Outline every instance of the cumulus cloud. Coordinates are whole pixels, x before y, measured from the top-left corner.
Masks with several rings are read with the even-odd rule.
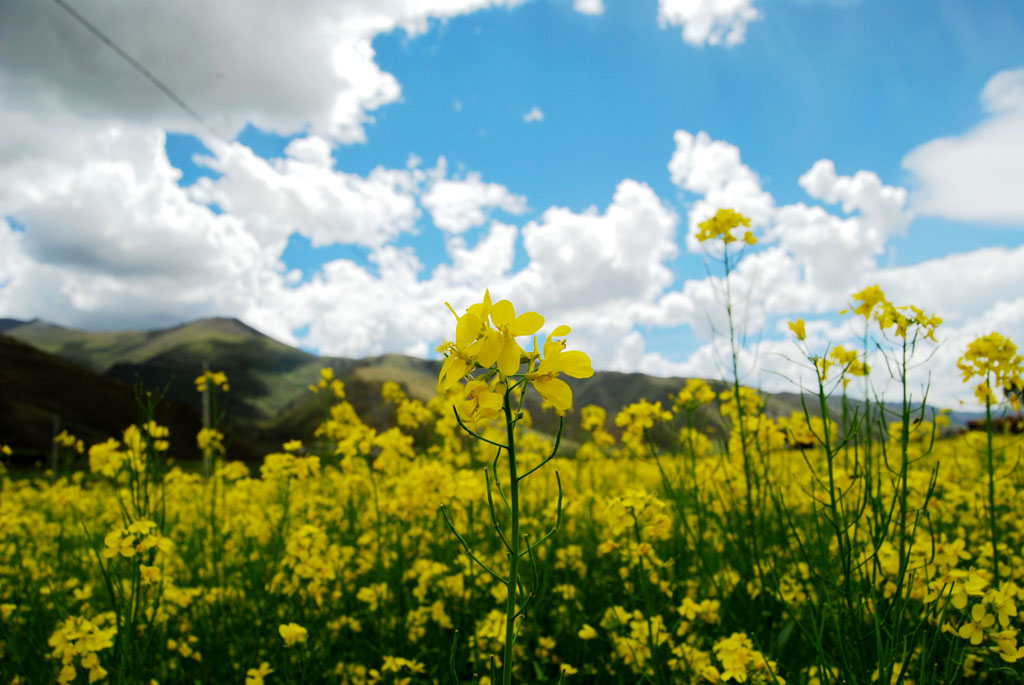
[[[745,40],[747,24],[760,18],[760,13],[754,6],[754,0],[659,0],[658,24],[663,28],[669,26],[681,26],[683,40],[695,46],[712,45],[736,46]]]
[[[365,177],[332,169],[329,145],[322,139],[313,137],[291,141],[284,159],[265,160],[240,143],[210,143],[215,155],[200,160],[209,168],[221,174],[216,178],[201,177],[188,191],[193,200],[205,205],[215,204],[224,212],[241,219],[262,244],[283,247],[289,234],[298,232],[308,237],[314,246],[346,243],[377,247],[395,238],[399,233],[412,230],[419,213],[415,198],[415,174],[407,169],[396,170],[377,167]]]
[[[987,82],[981,95],[981,102],[989,116],[963,134],[932,140],[916,148],[904,157],[902,166],[914,175],[916,185],[912,198],[914,207],[920,214],[934,215],[961,221],[976,221],[1024,227],[1024,195],[1021,191],[1021,184],[1024,179],[1024,68],[998,72]]]
[[[574,9],[578,12],[590,15],[601,15],[604,11],[604,7],[603,0],[574,0]]]
[[[651,299],[672,281],[672,273],[664,263],[676,255],[675,228],[678,220],[675,212],[664,205],[647,184],[628,179],[619,183],[611,203],[602,214],[594,206],[580,214],[564,208],[552,207],[545,211],[539,221],[531,221],[523,229],[523,245],[529,260],[528,266],[516,276],[516,283],[532,295],[534,301],[544,300],[547,306],[565,310],[594,308],[606,304]]]
[[[689,227],[686,243],[690,252],[700,252],[702,248],[696,237],[699,223],[710,217],[721,207],[730,207],[751,218],[755,226],[763,226],[770,221],[774,208],[774,199],[761,188],[759,177],[749,167],[742,163],[739,149],[726,141],[712,140],[704,130],[695,135],[685,130],[677,130],[674,135],[675,149],[668,165],[671,180],[677,186],[700,197],[693,203],[689,212]]]
[[[372,39],[401,27],[413,36],[426,30],[432,17],[445,19],[491,6],[517,4],[517,0],[431,0],[412,2],[334,2],[319,0],[286,7],[274,2],[229,0],[211,5],[200,0],[144,5],[126,0],[116,0],[80,8],[81,13],[206,119],[212,128],[229,139],[250,123],[262,129],[288,135],[308,130],[344,143],[365,140],[365,125],[373,120],[369,113],[400,98],[401,88],[396,79],[376,65]],[[193,120],[56,4],[16,0],[0,4],[0,93],[5,101],[34,111],[71,110],[92,118],[130,119],[174,130],[198,131]]]
[[[423,356],[454,327],[444,299],[460,308],[479,300],[484,289],[574,328],[572,346],[589,351],[597,368],[707,376],[728,373],[721,336],[727,329],[722,276],[683,279],[671,271],[680,246],[677,213],[641,180],[622,179],[605,205],[578,212],[554,205],[521,227],[494,220],[493,213],[524,214],[526,198],[476,172],[449,173],[445,159],[425,170],[414,156],[400,169],[379,167],[362,176],[335,168],[338,145],[364,140],[374,110],[401,97],[400,84],[376,65],[372,38],[401,26],[412,35],[427,29],[430,21],[506,2],[448,0],[303,4],[298,8],[230,1],[212,8],[195,0],[143,9],[125,0],[88,7],[89,18],[159,76],[229,139],[246,124],[294,136],[281,159],[263,159],[241,143],[228,143],[202,129],[56,6],[17,0],[0,6],[0,250],[0,314],[92,328],[154,327],[210,315],[236,316],[283,341],[297,343],[293,331],[308,327],[303,343],[324,353],[355,357],[393,351]],[[667,174],[687,196],[685,245],[696,253],[695,226],[721,206],[733,207],[751,217],[761,244],[742,253],[730,276],[735,320],[743,331],[767,330],[768,340],[739,350],[743,378],[770,389],[794,389],[779,379],[800,378],[783,320],[804,313],[815,346],[855,339],[852,323],[834,324],[822,315],[842,306],[853,291],[878,281],[897,302],[913,302],[946,317],[935,385],[946,399],[956,396],[955,359],[969,340],[994,329],[1024,340],[1022,250],[982,250],[896,269],[880,268],[878,259],[912,219],[905,192],[866,170],[845,175],[821,159],[798,180],[809,201],[779,206],[733,144],[677,130]],[[1024,105],[1024,69],[994,76],[983,96],[990,118],[963,136],[909,154],[907,166],[927,182],[917,206],[942,214],[957,196],[939,183],[960,183],[953,177],[927,175],[946,165],[974,173],[968,162],[1007,163]],[[758,13],[751,0],[661,1],[661,25],[682,27],[684,40],[695,45],[736,45]],[[316,246],[351,243],[369,249],[369,264],[342,259],[326,263],[306,281],[281,262],[289,236],[298,232]],[[165,153],[165,130],[197,131],[211,152],[199,162],[218,174],[182,189]],[[416,228],[426,212],[442,235],[447,259],[428,273],[418,255],[394,242]],[[702,344],[687,357],[671,359],[648,345],[642,327],[665,330],[687,326]],[[1012,222],[1022,211],[996,179],[989,211]],[[575,0],[580,12],[602,11],[603,2]],[[536,107],[526,121],[543,119]],[[962,274],[952,290],[949,274]]]
[[[260,244],[237,217],[220,215],[192,201],[176,182],[180,173],[165,158],[163,133],[149,127],[113,125],[94,136],[84,137],[72,118],[48,117],[23,130],[18,113],[0,113],[0,128],[20,139],[19,145],[35,148],[33,155],[14,158],[0,166],[0,215],[11,217],[26,228],[15,232],[7,221],[0,233],[0,311],[20,319],[40,316],[65,325],[108,328],[165,325],[200,316],[243,313],[260,297],[269,296],[277,277],[278,254]],[[38,128],[46,132],[47,141],[34,140],[32,132]]]
[[[504,186],[496,183],[485,183],[478,172],[470,172],[463,178],[445,178],[447,163],[443,157],[438,160],[438,165],[432,174],[433,180],[429,188],[421,197],[422,204],[429,212],[436,227],[448,233],[460,233],[486,223],[491,209],[500,209],[513,214],[523,214],[527,209],[526,198],[512,193]]]

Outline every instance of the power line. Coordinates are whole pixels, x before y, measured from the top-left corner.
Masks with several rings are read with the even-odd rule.
[[[182,110],[199,123],[209,132],[224,141],[229,142],[226,138],[213,129],[203,118],[180,97],[151,72],[79,13],[62,0],[52,0],[60,7],[146,78],[178,106]]]

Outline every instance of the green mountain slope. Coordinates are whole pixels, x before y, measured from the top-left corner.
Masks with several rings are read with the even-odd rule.
[[[89,332],[69,329],[39,321],[11,322],[4,334],[52,355],[49,370],[39,361],[29,364],[25,345],[16,346],[11,339],[0,352],[0,365],[6,373],[1,411],[16,418],[3,419],[13,432],[20,415],[32,414],[36,423],[53,411],[78,417],[77,405],[94,388],[119,388],[129,396],[134,383],[165,393],[169,402],[198,414],[201,401],[192,381],[205,367],[226,373],[232,389],[221,398],[229,433],[235,436],[234,458],[254,458],[280,447],[281,443],[294,437],[308,439],[324,415],[323,396],[308,392],[308,384],[317,382],[320,367],[330,366],[346,385],[347,397],[367,423],[382,429],[391,423],[393,409],[380,399],[380,386],[386,381],[399,382],[410,396],[426,401],[434,395],[440,362],[389,354],[360,360],[316,356],[273,340],[235,319],[214,318],[156,331]],[[636,373],[598,372],[590,379],[566,379],[573,389],[576,410],[594,403],[608,410],[608,430],[617,433],[613,420],[623,406],[643,399],[669,406],[669,396],[684,386],[686,379],[654,377]],[[90,429],[102,440],[134,421],[134,402],[102,400],[82,409],[80,429],[85,437]],[[802,410],[799,393],[765,395],[766,413],[773,418]],[[540,408],[540,398],[531,391],[526,404],[541,431],[553,432],[558,420]],[[573,441],[581,438],[577,412],[567,418],[565,437]],[[715,405],[703,409],[705,419],[711,424],[722,425]],[[720,381],[710,382],[717,392],[726,386]],[[106,419],[103,406],[117,407]],[[810,397],[809,406],[814,414],[817,401]],[[192,437],[197,423],[187,428]]]

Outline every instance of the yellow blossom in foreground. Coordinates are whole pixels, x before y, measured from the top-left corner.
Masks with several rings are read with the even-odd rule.
[[[537,392],[561,414],[572,408],[572,392],[567,383],[558,378],[560,372],[575,378],[588,378],[594,374],[589,356],[580,351],[564,351],[565,342],[554,337],[567,335],[571,330],[569,326],[561,325],[553,331],[544,345],[543,356],[535,371],[528,372],[526,377],[530,380]]]

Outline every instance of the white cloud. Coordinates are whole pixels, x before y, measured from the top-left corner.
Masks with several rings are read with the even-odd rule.
[[[732,208],[751,218],[755,227],[765,225],[770,221],[774,207],[774,200],[761,186],[758,175],[742,163],[739,148],[724,141],[713,140],[702,130],[696,136],[685,130],[677,130],[674,135],[676,148],[668,164],[668,168],[672,182],[688,192],[702,196],[690,207],[686,245],[691,252],[700,253],[703,249],[697,240],[698,224],[713,215],[718,208],[727,207]]]
[[[397,0],[385,3],[318,0],[287,7],[271,1],[226,0],[213,5],[199,0],[146,4],[123,0],[113,0],[77,10],[156,76],[228,139],[248,124],[287,135],[308,130],[344,143],[365,140],[365,125],[373,120],[369,112],[398,99],[402,90],[396,79],[376,65],[372,39],[400,27],[414,35],[427,30],[431,16],[443,19],[492,6],[518,4],[518,0]],[[86,117],[145,122],[170,130],[198,131],[196,123],[104,44],[53,3],[4,2],[0,8],[0,99],[30,111],[76,111]]]
[[[734,46],[745,41],[747,24],[760,18],[760,13],[754,6],[754,0],[659,0],[658,24],[663,28],[667,26],[682,26],[682,37],[687,43],[698,46],[709,45],[719,45]]]
[[[525,213],[526,199],[472,171],[449,177],[445,161],[425,170],[414,156],[399,170],[379,167],[364,176],[334,169],[337,145],[363,140],[373,111],[401,96],[400,84],[376,65],[372,37],[399,27],[416,34],[438,19],[504,2],[471,0],[311,3],[285,11],[272,4],[179,2],[173,9],[116,0],[82,10],[228,136],[250,122],[264,129],[303,134],[288,145],[283,159],[263,160],[245,146],[202,134],[213,154],[202,162],[222,175],[182,189],[164,151],[164,130],[195,131],[195,123],[54,5],[0,2],[0,243],[0,316],[42,316],[62,324],[95,328],[159,326],[208,315],[234,315],[285,341],[294,342],[291,331],[309,325],[305,343],[327,354],[358,356],[393,351],[427,356],[433,343],[454,330],[444,299],[460,308],[480,299],[484,289],[574,328],[571,344],[590,353],[597,367],[705,376],[723,373],[721,335],[727,328],[720,277],[675,280],[670,264],[679,253],[678,214],[641,181],[622,179],[606,207],[576,212],[555,205],[521,228],[492,220],[494,211]],[[798,180],[812,202],[778,206],[733,144],[678,130],[668,170],[672,181],[693,199],[687,209],[687,246],[696,251],[695,226],[719,207],[731,206],[752,217],[762,244],[744,253],[731,275],[736,320],[751,331],[768,330],[769,340],[740,352],[749,381],[780,388],[770,370],[790,372],[791,345],[779,318],[805,314],[815,344],[849,340],[853,329],[811,316],[841,307],[853,291],[878,281],[897,302],[914,302],[945,317],[935,381],[944,399],[956,394],[955,359],[970,339],[994,329],[1024,341],[1023,248],[978,251],[897,269],[880,268],[877,259],[910,222],[905,193],[867,170],[841,176],[829,160],[821,160]],[[1014,148],[1024,101],[1024,69],[993,77],[983,95],[990,118],[963,136],[908,155],[908,169],[932,172],[951,161],[974,174],[972,154],[993,165]],[[664,2],[660,6],[661,25],[681,26],[689,43],[736,45],[758,13],[747,0]],[[297,230],[315,245],[358,244],[370,249],[370,266],[335,259],[307,281],[280,262],[288,237]],[[442,231],[448,259],[428,273],[412,249],[393,245],[402,233],[414,231],[423,207]],[[667,328],[688,325],[705,344],[681,361],[648,349],[641,327]],[[997,178],[988,211],[1018,221],[1022,211]],[[932,201],[968,203],[931,181]],[[576,1],[577,11],[597,10],[604,3]],[[514,270],[519,236],[526,265]],[[929,157],[936,148],[964,157]],[[14,230],[6,216],[26,225],[24,232]]]
[[[0,312],[17,317],[41,316],[66,325],[108,328],[166,325],[199,316],[244,313],[254,301],[271,293],[277,280],[277,253],[264,249],[236,216],[218,215],[192,201],[176,182],[179,174],[166,160],[163,134],[148,127],[111,126],[99,135],[83,136],[74,119],[49,117],[33,124],[48,134],[48,151],[16,115],[0,112],[0,127],[35,153],[0,165],[0,215],[11,216],[25,226],[24,233],[14,232],[4,223],[0,264]]]
[[[479,173],[471,172],[461,179],[444,177],[447,169],[446,160],[442,157],[438,162],[430,188],[421,197],[422,204],[430,213],[436,227],[448,233],[461,233],[471,228],[484,224],[488,218],[489,210],[497,208],[513,214],[523,214],[527,209],[526,198],[512,193],[503,185],[483,182]]]
[[[538,107],[534,106],[528,112],[524,114],[523,121],[527,123],[543,121],[544,119],[544,114]]]
[[[604,7],[603,0],[574,0],[574,9],[578,12],[590,15],[601,15],[604,11]]]
[[[936,139],[917,147],[904,157],[903,166],[913,174],[917,182],[911,201],[917,212],[962,221],[978,221],[1024,227],[1024,194],[1021,190],[1024,179],[1024,68],[999,72],[988,81],[981,95],[981,101],[989,116],[964,134]]]
[[[308,237],[314,246],[347,243],[376,247],[394,239],[399,233],[412,230],[419,213],[414,196],[416,174],[409,170],[393,170],[377,167],[366,177],[332,170],[329,146],[323,139],[314,137],[294,140],[287,148],[288,155],[285,159],[265,160],[240,143],[225,144],[211,143],[215,157],[202,159],[208,167],[222,174],[218,179],[200,178],[189,190],[190,197],[201,204],[217,204],[226,213],[244,220],[248,229],[265,245],[283,245],[288,236],[296,231]]]

